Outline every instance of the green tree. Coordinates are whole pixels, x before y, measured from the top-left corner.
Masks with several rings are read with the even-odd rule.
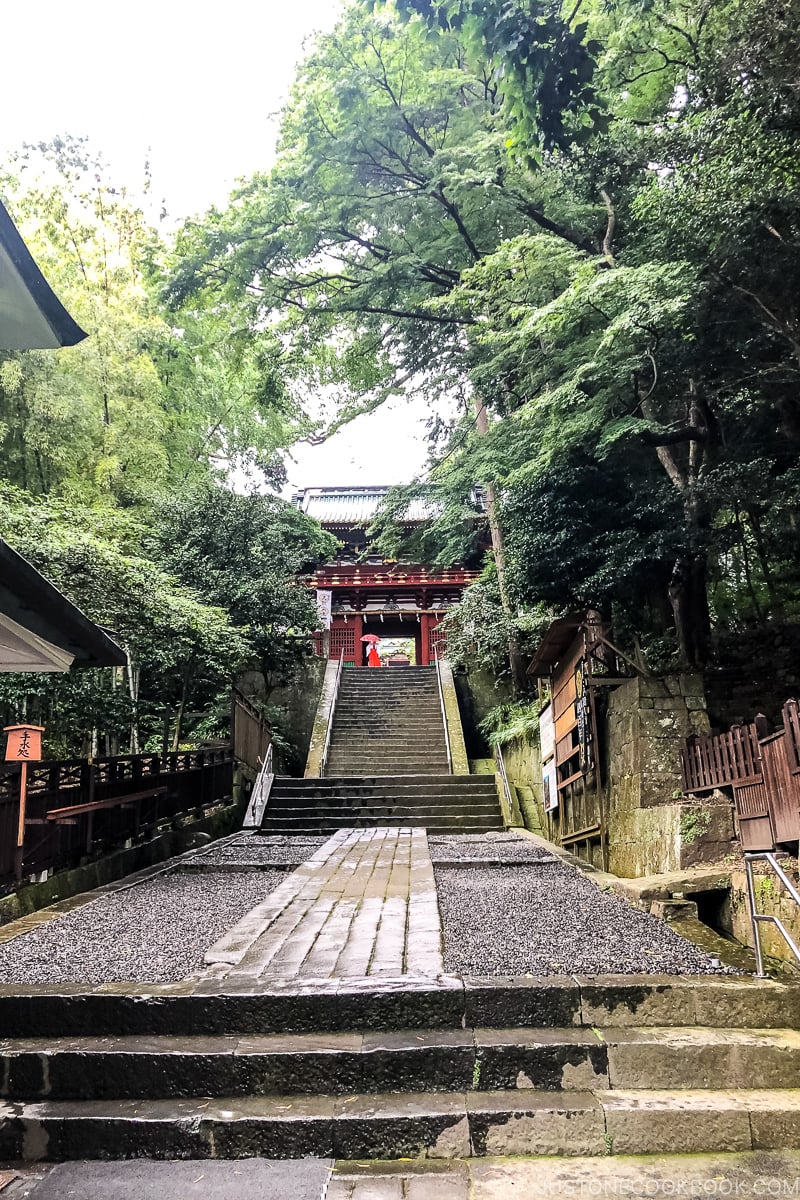
[[[625,0],[613,6],[590,0],[576,8],[547,4],[412,0],[376,7],[356,2],[302,67],[286,114],[276,167],[238,191],[229,208],[183,230],[173,271],[172,296],[181,303],[194,294],[230,307],[252,331],[273,328],[281,339],[283,372],[298,392],[324,388],[338,397],[340,423],[398,390],[451,391],[465,398],[465,414],[446,442],[430,478],[444,500],[436,536],[455,546],[475,483],[484,485],[504,615],[513,624],[516,597],[623,604],[635,633],[671,624],[681,661],[700,665],[708,658],[711,624],[789,611],[797,602],[793,561],[797,534],[799,205],[796,135],[800,124],[792,54],[796,3],[767,12],[753,0]],[[552,587],[533,559],[524,497],[533,493],[565,558],[562,585]],[[589,545],[547,513],[571,506]]]
[[[152,557],[178,576],[182,583],[209,602],[224,607],[237,627],[245,631],[251,664],[275,684],[309,647],[309,633],[317,627],[315,599],[301,577],[335,551],[336,540],[297,508],[277,498],[255,494],[241,495],[213,486],[171,498],[162,504],[145,546]]]
[[[113,670],[72,672],[64,679],[3,675],[0,696],[18,714],[32,697],[46,715],[50,733],[63,748],[69,741],[73,753],[92,748],[101,733],[109,746],[127,740],[129,752],[136,753],[147,736],[156,734],[171,716],[174,722],[174,744],[179,743],[186,707],[203,709],[246,661],[249,648],[245,634],[222,607],[209,604],[135,549],[142,530],[113,509],[89,509],[67,501],[44,502],[14,488],[0,488],[0,535],[26,557],[91,618],[109,630],[125,649],[128,661],[120,676]],[[58,705],[66,697],[70,702],[63,712]]]

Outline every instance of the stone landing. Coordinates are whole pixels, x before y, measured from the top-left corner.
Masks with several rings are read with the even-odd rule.
[[[281,885],[226,933],[205,955],[209,977],[243,985],[266,983],[375,977],[433,979],[443,975],[442,936],[433,869],[424,829],[375,829],[339,830]]]

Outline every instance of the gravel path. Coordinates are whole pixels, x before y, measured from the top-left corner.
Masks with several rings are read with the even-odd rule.
[[[329,838],[325,837],[303,839],[297,838],[266,838],[256,834],[227,844],[213,847],[197,857],[196,862],[203,864],[240,866],[252,864],[259,865],[281,864],[298,866],[309,859]]]
[[[491,838],[484,835],[458,835],[429,837],[429,850],[433,862],[482,859],[498,861],[503,863],[536,862],[540,860],[552,860],[553,856],[548,850],[525,838],[517,837],[512,834],[501,834]]]
[[[286,878],[286,871],[268,870],[251,873],[168,873],[122,891],[103,896],[77,910],[51,920],[34,931],[0,946],[0,983],[99,983],[123,981],[160,982],[178,981],[203,967],[203,952]]]
[[[561,863],[532,866],[440,868],[435,873],[444,932],[446,970],[466,976],[637,973],[700,974],[722,973],[728,969],[713,967],[710,957],[674,932],[665,922],[631,906],[621,898],[601,891],[577,870]]]

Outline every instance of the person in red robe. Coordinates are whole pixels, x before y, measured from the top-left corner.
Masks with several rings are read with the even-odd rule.
[[[370,643],[368,657],[368,667],[380,667],[382,664],[376,648],[376,643]]]

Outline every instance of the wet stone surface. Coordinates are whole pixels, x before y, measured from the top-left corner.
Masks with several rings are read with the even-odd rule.
[[[563,863],[529,866],[437,868],[435,872],[445,941],[445,971],[471,976],[493,976],[656,973],[673,974],[717,974],[726,971],[713,966],[711,958],[677,934],[664,922],[632,907],[617,896],[603,892],[577,870]]]
[[[165,982],[178,981],[202,968],[205,950],[286,878],[285,871],[267,869],[249,874],[225,872],[171,872],[100,898],[80,908],[47,922],[31,932],[0,946],[0,983],[100,983],[120,981]]]

